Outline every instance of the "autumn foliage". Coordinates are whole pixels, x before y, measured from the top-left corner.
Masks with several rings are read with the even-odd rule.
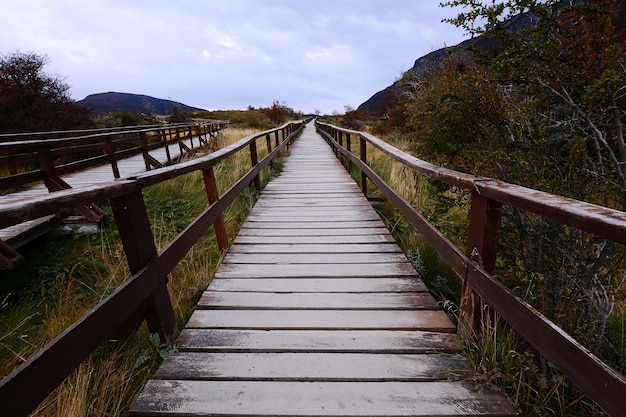
[[[16,52],[11,55],[0,56],[0,133],[9,133],[74,129],[89,126],[91,122],[88,109],[78,105],[70,98],[69,87],[61,78],[44,73],[44,68],[48,61],[47,57],[31,53]]]

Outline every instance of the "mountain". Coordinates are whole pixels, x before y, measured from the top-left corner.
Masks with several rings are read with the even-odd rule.
[[[89,95],[84,99],[77,102],[77,104],[85,106],[91,109],[95,115],[99,115],[112,112],[121,111],[129,111],[137,113],[148,113],[164,115],[170,113],[169,108],[170,104],[176,106],[183,112],[203,111],[203,109],[192,107],[175,101],[160,99],[144,95],[114,92],[108,92]]]
[[[436,71],[442,69],[444,60],[447,54],[452,50],[466,49],[471,45],[475,48],[481,49],[485,51],[496,51],[501,48],[499,42],[493,37],[484,36],[473,40],[466,40],[453,47],[439,49],[417,59],[412,68],[406,71],[415,77],[420,78],[428,71]],[[369,113],[385,113],[389,108],[393,107],[394,103],[402,92],[402,87],[400,81],[396,81],[390,86],[376,93],[358,107],[358,110]],[[525,13],[513,17],[505,23],[505,28],[511,32],[516,33],[521,30],[531,27],[536,24],[536,17],[531,14]]]

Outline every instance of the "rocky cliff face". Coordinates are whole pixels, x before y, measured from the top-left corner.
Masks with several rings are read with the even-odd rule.
[[[453,47],[439,49],[417,59],[412,68],[407,71],[414,77],[421,78],[428,71],[437,71],[442,69],[444,60],[446,56],[451,50],[466,49],[471,45],[479,49],[496,52],[500,47],[499,43],[494,37],[482,37],[472,40],[467,40]],[[402,92],[402,86],[398,80],[390,86],[376,93],[358,107],[358,110],[369,113],[385,113],[388,109],[392,107]],[[529,14],[522,14],[512,18],[505,23],[505,28],[514,33],[533,26],[536,22],[536,18]]]

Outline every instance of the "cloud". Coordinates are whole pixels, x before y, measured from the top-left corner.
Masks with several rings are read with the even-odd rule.
[[[58,0],[51,2],[44,0],[7,0],[0,15],[2,53],[6,54],[18,50],[47,54],[52,61],[48,71],[66,76],[75,98],[80,99],[89,94],[106,91],[131,92],[172,99],[196,106],[210,108],[244,108],[250,105],[270,105],[275,98],[308,113],[316,108],[329,113],[348,105],[355,107],[374,93],[390,84],[419,57],[439,47],[456,44],[463,39],[462,31],[440,22],[443,17],[456,15],[453,10],[437,8],[435,2],[396,0],[132,0]]]

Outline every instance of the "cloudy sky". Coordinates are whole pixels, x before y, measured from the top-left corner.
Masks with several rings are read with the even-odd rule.
[[[440,20],[457,15],[457,10],[439,7],[439,0],[1,0],[0,13],[0,53],[6,55],[18,51],[47,55],[50,61],[46,71],[63,77],[71,87],[72,98],[79,100],[90,94],[111,91],[141,94],[168,99],[207,109],[244,109],[249,106],[269,106],[275,99],[303,112],[343,113],[346,105],[355,108],[373,94],[391,84],[421,56],[441,47],[455,45],[464,39],[464,32]]]

